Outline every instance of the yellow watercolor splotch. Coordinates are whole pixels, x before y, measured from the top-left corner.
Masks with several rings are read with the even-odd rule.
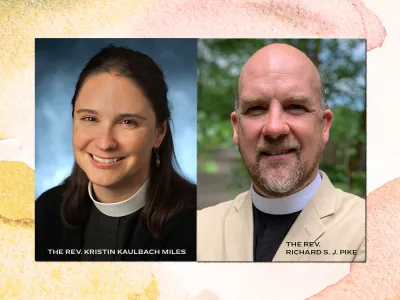
[[[158,283],[153,272],[153,267],[151,263],[126,263],[104,262],[97,263],[89,262],[68,262],[64,263],[54,262],[34,262],[34,229],[5,223],[0,218],[0,299],[114,299],[157,300],[160,294],[158,290]]]
[[[34,258],[34,170],[30,169],[25,163],[1,161],[0,166],[0,283],[0,299],[48,299],[53,297],[65,299],[124,299],[155,300],[159,297],[158,284],[152,272],[151,264],[138,263],[134,264],[104,263],[83,263],[75,262],[67,263],[45,262],[35,263]]]
[[[54,37],[58,38],[83,37],[95,31],[99,33],[109,30],[122,19],[131,18],[143,8],[145,1],[141,0],[128,1],[124,0],[116,0],[112,1],[104,0],[95,1],[83,0],[71,1],[57,0],[24,1],[20,0],[10,0],[6,1],[0,1],[0,36],[5,46],[0,51],[0,65],[7,67],[0,70],[0,73],[10,71],[14,73],[19,71],[23,68],[31,66],[34,59],[34,48],[35,38],[47,38]],[[3,76],[11,76],[10,72]]]
[[[26,164],[22,162],[0,161],[0,217],[6,222],[7,220],[11,222],[21,220],[25,225],[29,224],[33,224],[34,214],[34,170],[32,169]]]
[[[158,287],[158,282],[155,278],[153,274],[152,277],[150,284],[145,288],[145,290],[143,294],[139,294],[133,293],[135,294],[128,295],[128,300],[154,300],[158,299],[159,295],[160,295]]]

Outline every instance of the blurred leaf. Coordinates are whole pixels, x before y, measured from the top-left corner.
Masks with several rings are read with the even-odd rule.
[[[203,171],[207,173],[217,173],[218,169],[216,163],[214,161],[208,160],[210,161],[206,161],[204,165],[201,167],[203,167]]]

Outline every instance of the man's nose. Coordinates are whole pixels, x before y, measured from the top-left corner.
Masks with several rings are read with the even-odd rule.
[[[275,107],[271,107],[265,116],[265,121],[263,125],[263,128],[262,133],[264,136],[268,136],[274,139],[279,138],[279,137],[284,135],[288,135],[290,131],[289,126],[286,120],[285,121],[284,110],[279,106],[273,106]]]

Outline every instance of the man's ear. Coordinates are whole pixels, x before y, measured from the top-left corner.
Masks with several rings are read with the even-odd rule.
[[[157,127],[157,134],[154,145],[152,146],[155,148],[159,148],[165,136],[168,129],[167,122],[166,120],[161,126]]]
[[[333,113],[331,110],[327,109],[323,112],[322,118],[323,128],[323,136],[324,144],[326,144],[329,140],[330,129],[332,124],[333,118]]]
[[[238,131],[239,121],[239,117],[236,111],[235,111],[231,113],[231,122],[233,130],[233,139],[235,144],[238,145]]]

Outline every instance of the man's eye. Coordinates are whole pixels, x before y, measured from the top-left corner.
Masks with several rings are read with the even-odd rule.
[[[296,104],[292,104],[288,106],[287,109],[296,110],[305,110],[305,107],[301,105]]]
[[[248,107],[247,112],[256,112],[260,111],[264,109],[262,106],[254,106],[249,108]]]

